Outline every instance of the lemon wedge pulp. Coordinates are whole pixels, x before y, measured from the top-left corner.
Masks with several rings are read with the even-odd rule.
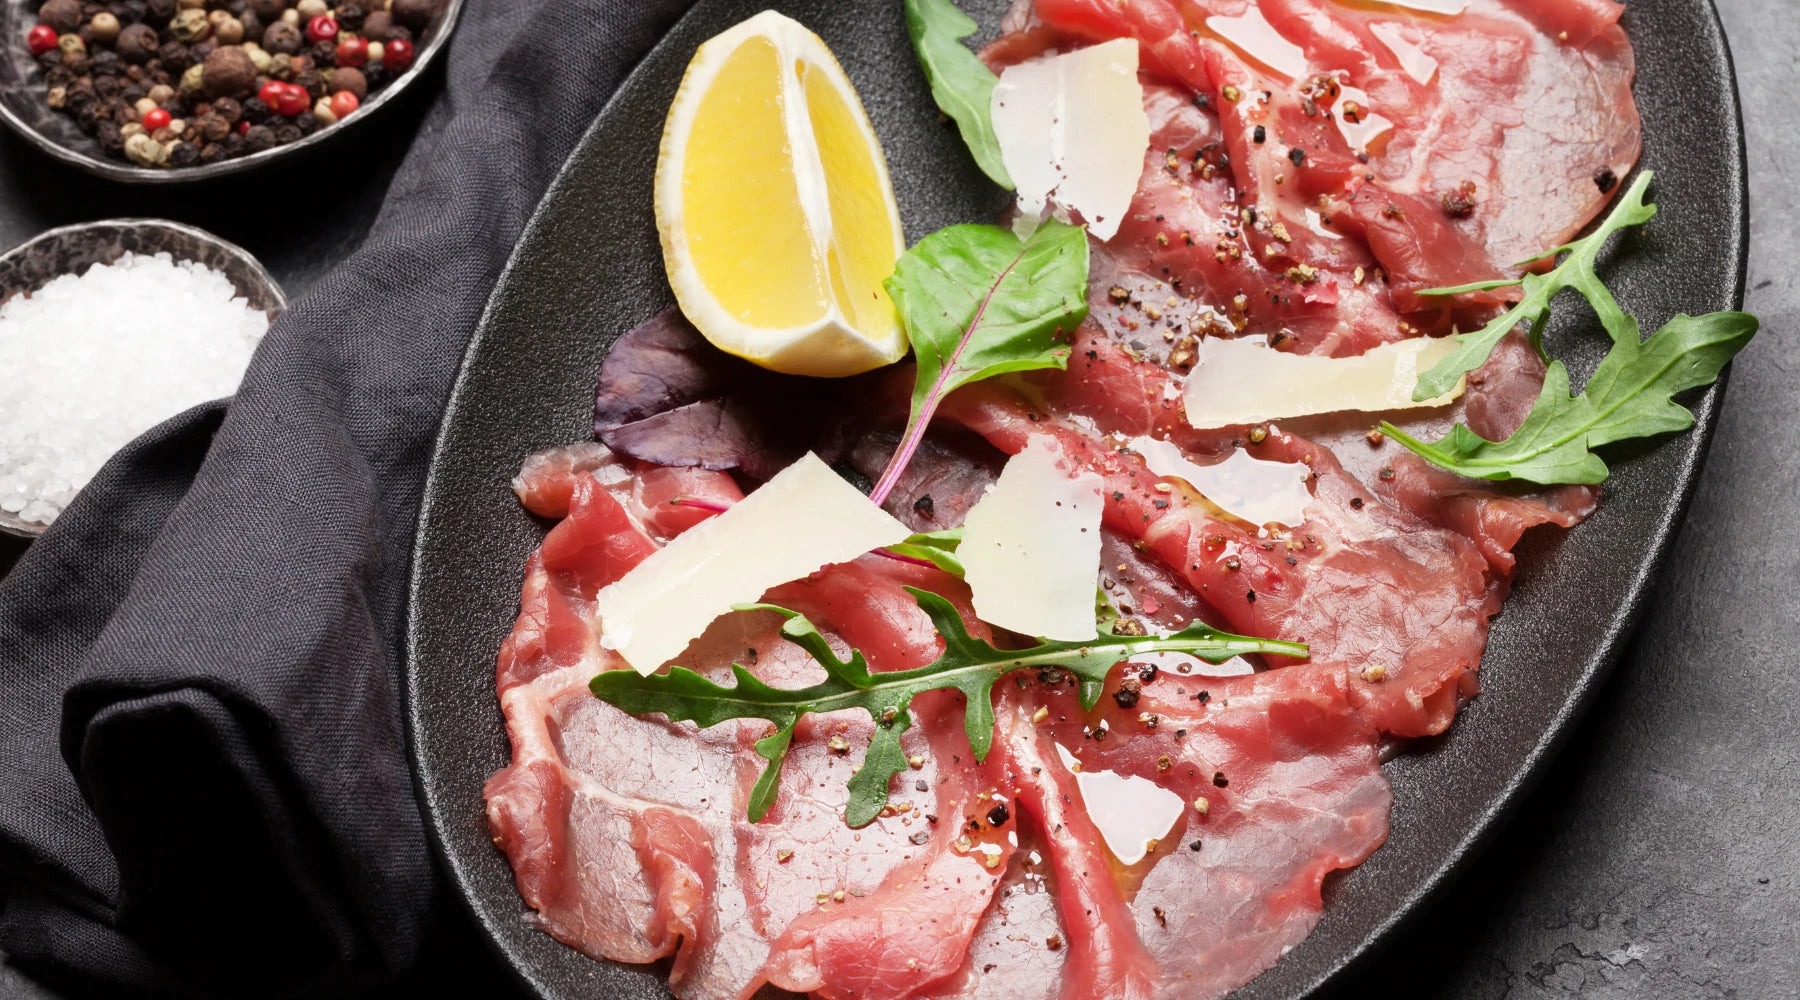
[[[669,281],[684,314],[715,346],[769,369],[810,376],[845,376],[897,361],[907,350],[906,336],[882,283],[905,247],[899,216],[881,148],[852,85],[824,42],[799,23],[766,10],[700,45],[690,63],[667,116],[655,177],[655,210]]]

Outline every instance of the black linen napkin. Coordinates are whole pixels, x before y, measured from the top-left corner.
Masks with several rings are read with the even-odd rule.
[[[528,215],[595,112],[690,0],[470,0],[449,50],[444,85],[364,246],[273,325],[232,405],[204,405],[158,427],[112,460],[0,586],[0,949],[16,959],[108,984],[231,995],[336,994],[386,981],[415,962],[434,908],[456,905],[437,884],[404,754],[397,695],[405,577],[429,448],[467,339]]]

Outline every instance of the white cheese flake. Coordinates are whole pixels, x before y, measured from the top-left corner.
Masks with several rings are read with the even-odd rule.
[[[1225,512],[1259,528],[1273,523],[1285,528],[1297,527],[1304,521],[1304,509],[1313,497],[1305,484],[1312,470],[1303,464],[1260,460],[1239,449],[1219,463],[1204,466],[1190,461],[1172,442],[1146,437],[1136,437],[1128,445],[1143,458],[1149,470],[1157,476],[1181,480]]]
[[[1143,90],[1137,78],[1139,45],[1132,39],[1120,39],[1070,52],[1041,58],[1005,68],[992,95],[991,118],[1004,163],[1015,183],[1020,211],[1029,219],[1040,219],[1048,203],[1079,213],[1093,235],[1104,242],[1116,234],[1136,192],[1149,142],[1149,124],[1143,108]]]
[[[1096,634],[1094,609],[1101,544],[1102,480],[1097,473],[1060,468],[1066,461],[1054,437],[1033,434],[1024,449],[1008,461],[997,480],[964,519],[964,538],[958,550],[972,592],[975,611],[984,622],[1027,635],[1056,640],[1091,640]]]
[[[1337,358],[1297,355],[1276,351],[1253,340],[1210,338],[1202,341],[1197,362],[1184,387],[1184,405],[1189,423],[1200,430],[1315,414],[1354,410],[1376,412],[1444,405],[1462,394],[1464,383],[1436,398],[1418,403],[1411,398],[1420,374],[1435,366],[1456,348],[1453,339],[1415,338],[1381,345],[1358,357]]]
[[[1186,808],[1181,797],[1161,787],[1150,779],[1106,770],[1076,770],[1077,759],[1060,744],[1055,744],[1058,755],[1065,768],[1073,771],[1084,810],[1099,831],[1108,849],[1125,866],[1140,863],[1149,853],[1151,846],[1167,836]]]
[[[905,540],[910,531],[809,453],[726,511],[682,533],[596,596],[596,609],[603,624],[602,645],[618,651],[640,674],[652,673],[679,653],[732,605],[757,601],[769,588],[807,575],[827,565],[851,560],[869,551]]]

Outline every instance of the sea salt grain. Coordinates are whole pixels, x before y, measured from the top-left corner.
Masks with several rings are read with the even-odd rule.
[[[94,265],[83,274],[59,276],[28,297],[19,295],[0,306],[0,509],[30,522],[50,523],[114,452],[146,430],[193,405],[233,394],[269,321],[267,315],[251,308],[222,273],[160,253],[150,256],[127,254],[112,265]]]

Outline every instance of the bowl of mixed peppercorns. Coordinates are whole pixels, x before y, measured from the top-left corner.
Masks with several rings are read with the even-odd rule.
[[[53,157],[98,175],[131,182],[180,182],[246,170],[344,131],[344,126],[367,118],[419,76],[448,39],[463,0],[0,0],[0,118]]]

